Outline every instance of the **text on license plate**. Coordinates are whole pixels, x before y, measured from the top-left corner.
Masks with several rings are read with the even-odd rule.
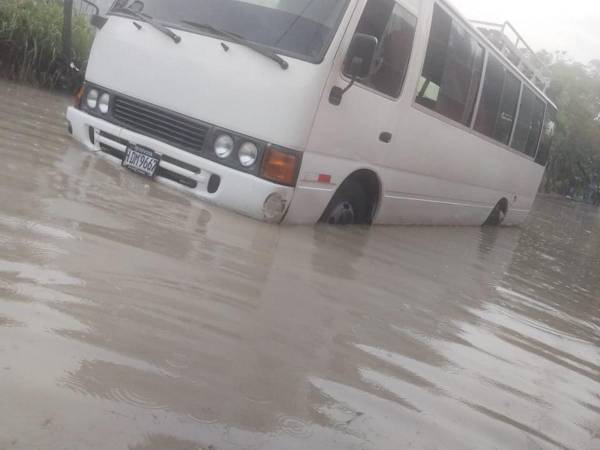
[[[152,150],[136,146],[128,147],[123,162],[123,166],[135,172],[145,176],[154,177],[159,166],[160,161],[160,157]]]

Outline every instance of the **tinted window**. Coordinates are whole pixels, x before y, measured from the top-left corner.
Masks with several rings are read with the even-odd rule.
[[[544,119],[545,103],[536,96],[531,89],[524,87],[515,131],[512,144],[513,148],[526,154],[533,157],[536,153]]]
[[[417,99],[418,103],[464,125],[470,125],[474,106],[477,96],[483,68],[484,56],[484,48],[476,42],[464,28],[439,6],[435,5],[430,36],[423,73],[420,81]]]
[[[192,32],[199,31],[181,21],[188,21],[211,25],[216,28],[240,35],[249,40],[277,51],[313,61],[318,61],[322,59],[332,40],[349,0],[167,0],[143,0],[143,12],[171,26],[185,29]],[[130,5],[136,0],[119,0],[114,4],[121,7]]]
[[[555,117],[555,110],[550,107],[548,107],[544,123],[542,135],[539,148],[536,157],[536,163],[545,166],[547,163],[555,131],[556,126]]]
[[[484,84],[479,108],[475,124],[475,130],[504,144],[508,144],[510,139],[516,112],[520,90],[520,81],[509,71],[508,71],[498,59],[494,57],[489,57],[487,65]]]
[[[369,0],[357,28],[357,33],[363,33],[377,37],[379,44],[372,73],[368,80],[361,81],[361,83],[392,97],[399,97],[403,85],[411,55],[417,19],[393,0]]]
[[[512,143],[513,148],[525,153],[525,149],[529,135],[534,106],[534,100],[535,96],[531,90],[525,87],[524,87],[520,106],[518,119]]]
[[[536,95],[534,103],[534,110],[531,123],[531,127],[526,146],[525,153],[533,158],[537,152],[544,121],[544,116],[546,107],[545,102],[540,99]]]
[[[500,107],[499,119],[496,125],[496,138],[500,141],[508,144],[512,133],[515,120],[521,87],[521,81],[511,73],[507,71],[504,86],[504,90]]]

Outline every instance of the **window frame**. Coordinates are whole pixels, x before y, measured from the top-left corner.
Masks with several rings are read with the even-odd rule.
[[[502,60],[492,53],[488,52],[486,60],[485,70],[483,82],[481,88],[481,93],[471,128],[476,133],[490,139],[501,146],[510,146],[518,115],[521,97],[522,81],[517,75],[504,64]],[[510,129],[507,136],[506,142],[500,140],[493,136],[489,136],[476,128],[480,111],[481,111],[487,77],[490,61],[494,61],[500,65],[503,71],[501,94],[498,100],[498,109],[496,117],[496,124],[495,130],[497,130],[497,123],[498,117],[502,112],[504,97],[506,93],[507,81],[510,77],[518,82],[518,90],[513,113],[513,117]]]
[[[534,162],[540,166],[546,168],[550,159],[551,152],[553,143],[556,135],[557,117],[556,117],[558,112],[556,108],[546,103],[546,107],[543,120],[542,130],[536,151],[534,158]],[[552,120],[550,121],[554,123],[554,128],[552,136],[550,138],[550,142],[548,145],[548,150],[545,156],[545,161],[543,165],[538,161],[538,157],[542,147],[542,143],[544,139],[545,129],[544,129],[549,118],[549,116],[552,116]]]
[[[472,124],[477,112],[482,88],[484,81],[488,51],[489,51],[486,45],[476,34],[472,32],[472,26],[458,14],[445,4],[437,0],[433,4],[433,10],[429,24],[426,42],[424,49],[424,56],[419,75],[419,82],[417,83],[416,92],[413,99],[413,106],[418,106],[420,110],[425,110],[430,112],[437,117],[442,117],[446,120],[460,127],[464,127],[472,131]],[[436,6],[447,15],[451,20],[450,37],[455,23],[468,35],[472,42],[479,46],[482,51],[481,57],[482,61],[477,88],[470,111],[470,120],[466,123],[452,118],[446,115],[419,103],[419,89],[420,81],[423,77],[423,73],[428,62],[427,57],[433,29],[433,22]],[[443,86],[439,86],[440,91]]]
[[[517,112],[513,126],[513,129],[509,145],[511,149],[522,154],[531,160],[535,161],[541,143],[544,125],[549,105],[547,101],[539,96],[535,90],[527,86],[522,81],[521,86],[521,90]],[[530,91],[533,97],[532,112],[532,118],[535,111],[535,104],[536,100],[542,102],[544,109],[542,116],[542,125],[538,134],[535,149],[533,156],[529,155],[526,150],[522,151],[513,147],[514,139],[517,131],[518,123],[520,117],[523,95],[526,89]]]
[[[414,88],[411,106],[418,111],[437,119],[451,126],[467,132],[496,146],[535,163],[535,157],[530,156],[511,147],[519,114],[523,90],[525,86],[531,89],[535,95],[545,104],[545,112],[550,108],[557,109],[553,102],[544,94],[540,95],[539,88],[529,80],[497,49],[482,35],[473,29],[472,25],[443,0],[435,0],[432,5],[437,5],[455,20],[459,21],[479,44],[483,46],[485,54],[484,59],[483,74],[480,81],[479,91],[473,113],[473,119],[470,125],[464,125],[418,103],[419,83],[417,82]],[[520,83],[519,97],[512,128],[509,143],[504,144],[475,130],[474,125],[479,110],[487,65],[488,58],[490,54],[498,58],[501,63]],[[426,60],[426,53],[431,33],[433,13],[429,17],[427,33],[422,43],[423,55],[419,76],[423,73]],[[541,136],[536,150],[539,151]]]
[[[549,105],[548,104],[544,99],[540,99],[542,101],[544,109],[542,115],[541,124],[537,139],[537,143],[532,158],[535,162],[541,144],[544,132],[544,129],[546,117]],[[539,95],[538,98],[539,99]]]
[[[475,102],[473,109],[471,121],[468,128],[476,132],[475,125],[478,115],[480,107],[484,89],[486,78],[488,63],[490,57],[490,53],[488,49],[483,45],[484,51],[484,58],[482,71],[478,93],[476,97]]]
[[[398,97],[393,97],[359,81],[356,82],[353,88],[358,88],[363,89],[381,97],[394,102],[397,103],[402,100],[406,90],[407,81],[414,62],[414,54],[418,36],[419,28],[421,21],[420,17],[413,9],[408,7],[402,0],[393,0],[393,2],[403,8],[405,11],[414,16],[415,20],[415,33],[405,76]],[[356,30],[364,12],[364,8],[359,14],[356,26],[352,32],[352,38],[356,34]],[[341,77],[344,81],[351,82],[351,78],[347,76],[341,68]]]
[[[406,62],[406,70],[403,78],[400,84],[400,88],[397,96],[390,95],[368,84],[366,84],[360,80],[357,80],[355,85],[361,87],[390,100],[398,101],[404,93],[407,78],[412,66],[415,50],[415,46],[417,43],[417,35],[419,24],[419,16],[412,11],[411,9],[406,7],[401,0],[390,0],[394,5],[386,26],[386,31],[396,7],[400,7],[401,8],[414,19],[414,30],[412,42],[408,59]],[[365,6],[361,12],[352,37],[356,35],[357,30],[368,3],[368,0],[366,1]],[[350,77],[344,73],[343,67],[342,70],[342,77],[346,80],[350,80]]]

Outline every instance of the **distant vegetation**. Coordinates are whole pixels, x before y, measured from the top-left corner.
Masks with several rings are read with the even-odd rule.
[[[62,57],[63,3],[59,0],[0,0],[0,76],[45,87],[57,87],[63,80],[65,62]],[[73,60],[77,66],[83,66],[87,60],[93,39],[93,33],[84,16],[74,16],[73,21]]]
[[[545,191],[566,194],[575,192],[580,195],[592,182],[597,183],[600,176],[600,61],[593,61],[587,65],[570,61],[562,54],[541,53],[542,57],[549,66],[552,80],[548,93],[549,97],[554,100],[558,107],[558,126],[545,182],[543,187]]]

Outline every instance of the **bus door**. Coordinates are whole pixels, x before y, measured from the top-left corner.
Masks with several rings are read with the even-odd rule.
[[[319,110],[309,147],[315,152],[339,158],[337,178],[335,184],[340,184],[356,164],[357,160],[367,166],[384,163],[386,153],[392,149],[399,137],[394,135],[399,118],[398,103],[408,68],[414,40],[417,21],[417,17],[399,2],[394,0],[368,0],[353,34],[358,33],[374,36],[378,42],[375,59],[368,78],[360,80],[345,93],[339,105],[334,104],[329,97],[329,93],[333,87],[346,87],[350,81],[348,77],[336,69],[332,71],[322,103]],[[346,51],[352,39],[344,39],[345,46],[340,53],[335,67],[342,67]],[[345,168],[343,160],[352,161]]]

